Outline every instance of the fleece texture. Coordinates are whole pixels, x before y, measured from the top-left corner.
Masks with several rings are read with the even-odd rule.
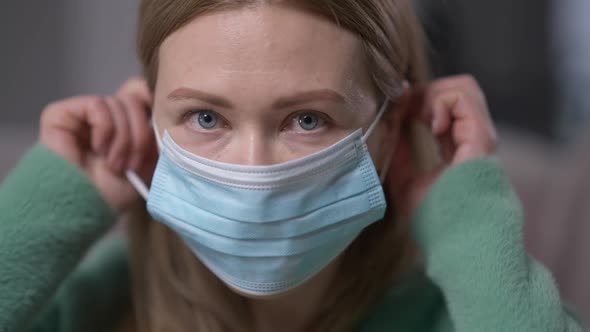
[[[545,268],[527,255],[522,240],[522,215],[520,204],[497,161],[489,158],[467,162],[446,171],[432,188],[413,219],[413,234],[424,255],[424,270],[406,276],[405,281],[384,295],[383,299],[358,326],[357,331],[473,332],[522,331],[541,332],[583,331],[581,325],[564,307],[553,279]],[[42,146],[36,146],[26,156],[0,187],[0,332],[29,331],[86,332],[111,331],[129,306],[130,288],[126,241],[120,237],[103,240],[82,260],[87,251],[112,224],[116,217],[82,172]]]
[[[91,244],[113,224],[115,217],[98,192],[81,171],[43,146],[39,145],[33,148],[21,161],[14,171],[6,178],[0,188],[0,331],[5,332],[22,331],[40,309],[44,308],[64,278],[70,274]]]

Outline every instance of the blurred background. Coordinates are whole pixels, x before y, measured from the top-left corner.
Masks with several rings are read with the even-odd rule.
[[[527,218],[525,232],[527,246],[532,254],[552,270],[558,281],[564,298],[575,307],[581,316],[590,317],[590,125],[590,20],[586,19],[590,11],[590,0],[414,0],[429,37],[429,49],[435,77],[468,72],[476,77],[487,96],[491,112],[499,128],[501,141],[500,156],[523,202]],[[51,1],[0,1],[0,135],[0,180],[6,175],[26,149],[36,141],[39,113],[48,102],[77,94],[110,94],[127,78],[140,72],[134,53],[134,38],[137,0],[55,0]]]

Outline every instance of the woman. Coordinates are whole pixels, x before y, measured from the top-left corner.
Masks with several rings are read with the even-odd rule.
[[[213,1],[145,0],[140,7],[138,46],[148,84],[133,79],[112,97],[77,97],[52,104],[42,113],[40,144],[29,153],[1,188],[2,234],[0,261],[3,267],[0,325],[4,330],[102,331],[116,328],[140,331],[398,331],[580,331],[580,326],[562,307],[556,287],[546,270],[526,256],[521,240],[519,205],[494,158],[495,136],[481,91],[470,77],[452,77],[424,85],[426,72],[420,30],[408,1]],[[116,213],[129,215],[132,293],[129,289],[125,242],[103,244],[70,273],[88,246],[112,224]],[[412,139],[414,121],[423,121],[439,139],[445,164],[422,174],[414,170],[431,163],[424,134]],[[420,271],[410,229],[424,257],[427,278]],[[128,178],[148,200],[146,208]],[[148,194],[140,182],[151,183]],[[411,149],[419,156],[414,164]],[[146,109],[151,109],[151,128]]]

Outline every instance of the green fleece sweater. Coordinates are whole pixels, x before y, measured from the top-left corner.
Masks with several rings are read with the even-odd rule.
[[[500,167],[492,158],[467,162],[446,171],[433,187],[413,220],[413,233],[424,255],[425,272],[408,276],[406,282],[387,293],[382,301],[358,326],[358,331],[434,331],[438,332],[507,331],[532,331],[537,332],[582,331],[582,327],[563,306],[553,278],[545,268],[527,255],[522,240],[522,216],[519,203]],[[112,330],[124,314],[130,300],[128,258],[125,239],[105,239],[87,254],[88,250],[113,224],[116,217],[84,174],[78,169],[39,144],[28,153],[0,187],[0,332],[33,331],[87,332]]]

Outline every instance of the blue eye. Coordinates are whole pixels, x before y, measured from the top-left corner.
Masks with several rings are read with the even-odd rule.
[[[321,122],[321,120],[318,115],[307,113],[306,114],[302,114],[297,117],[297,121],[300,127],[306,131],[310,131],[316,129]]]
[[[207,129],[211,129],[216,127],[219,121],[218,116],[215,112],[209,111],[200,111],[194,114],[198,117],[198,123],[202,128]]]

